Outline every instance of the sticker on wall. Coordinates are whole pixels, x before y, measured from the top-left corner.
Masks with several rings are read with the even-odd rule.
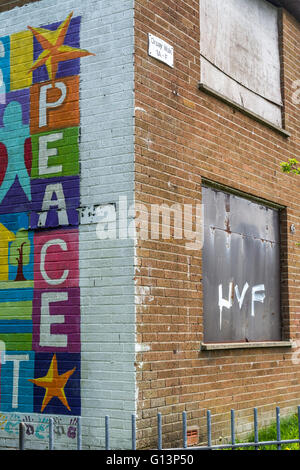
[[[79,91],[81,59],[95,54],[80,47],[80,33],[81,17],[74,17],[71,13],[61,21],[39,26],[30,25],[20,32],[0,37],[0,76],[2,84],[0,90],[0,339],[5,345],[5,352],[0,365],[0,413],[17,412],[68,415],[80,415],[81,407],[80,374],[81,366],[78,216],[80,201],[80,96]],[[14,432],[12,422],[5,418],[5,430],[9,433]]]

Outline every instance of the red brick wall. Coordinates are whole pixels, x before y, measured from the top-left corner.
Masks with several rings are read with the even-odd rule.
[[[293,339],[299,338],[300,304],[299,294],[300,264],[299,250],[295,244],[299,239],[299,176],[281,174],[279,163],[287,158],[299,156],[299,105],[292,103],[292,82],[300,78],[299,49],[299,23],[287,13],[283,14],[282,40],[283,84],[285,103],[284,113],[286,128],[292,135],[288,138],[197,89],[200,78],[199,37],[199,2],[194,0],[175,1],[169,0],[136,0],[135,23],[135,93],[136,139],[135,143],[136,201],[145,204],[195,204],[201,202],[201,178],[205,177],[216,182],[287,207],[286,217],[283,221],[282,264],[282,305],[284,336]],[[200,342],[203,338],[203,320],[201,251],[187,251],[183,240],[138,240],[136,274],[137,294],[140,298],[137,313],[137,338],[143,349],[137,356],[138,404],[138,447],[155,446],[157,411],[162,413],[164,446],[180,444],[181,411],[187,411],[188,425],[200,426],[200,441],[205,440],[205,415],[207,408],[212,411],[215,438],[228,435],[230,408],[236,408],[241,431],[248,431],[254,405],[259,408],[260,423],[275,415],[275,407],[280,406],[286,410],[300,404],[300,366],[292,364],[291,357],[294,350],[289,348],[200,351]],[[174,46],[175,64],[173,69],[148,56],[148,33],[152,33]],[[294,222],[297,233],[292,236],[288,228]]]

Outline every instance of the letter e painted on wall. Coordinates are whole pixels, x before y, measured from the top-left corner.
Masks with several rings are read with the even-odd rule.
[[[80,352],[80,292],[79,288],[61,289],[35,289],[33,304],[33,336],[32,340],[33,350],[37,352]]]

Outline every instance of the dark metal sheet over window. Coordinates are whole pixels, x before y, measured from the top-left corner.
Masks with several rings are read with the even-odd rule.
[[[280,245],[279,214],[277,210],[238,196],[208,187],[203,187],[204,221],[203,276],[204,311],[204,342],[256,341],[281,340],[280,299]]]

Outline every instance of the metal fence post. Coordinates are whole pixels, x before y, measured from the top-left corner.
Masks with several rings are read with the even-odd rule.
[[[53,418],[49,418],[49,450],[53,450],[54,446],[54,441],[53,424]]]
[[[136,450],[136,417],[133,413],[132,418],[132,450]]]
[[[209,410],[207,410],[207,439],[208,447],[211,447],[211,411]]]
[[[158,413],[157,414],[157,418],[158,436],[158,450],[162,450],[162,417],[160,412]]]
[[[259,442],[258,429],[258,421],[257,408],[254,408],[254,440],[256,444]],[[259,450],[259,446],[257,445],[255,445],[255,450]]]
[[[105,416],[105,450],[110,450],[109,433],[109,416]]]
[[[187,449],[186,448],[188,447],[187,442],[187,416],[186,411],[183,411],[182,413],[183,431],[183,448]]]
[[[234,447],[235,444],[235,413],[234,409],[231,409],[231,442]],[[231,449],[234,450],[234,448]]]
[[[277,437],[277,441],[281,441],[280,421],[280,408],[278,407],[276,407],[276,421]],[[279,444],[277,444],[277,449],[280,450],[281,450],[281,445]]]
[[[82,431],[81,422],[81,418],[82,417],[78,416],[77,423],[77,450],[82,450]]]
[[[25,426],[23,422],[22,421],[19,425],[19,450],[24,450],[25,448]]]

